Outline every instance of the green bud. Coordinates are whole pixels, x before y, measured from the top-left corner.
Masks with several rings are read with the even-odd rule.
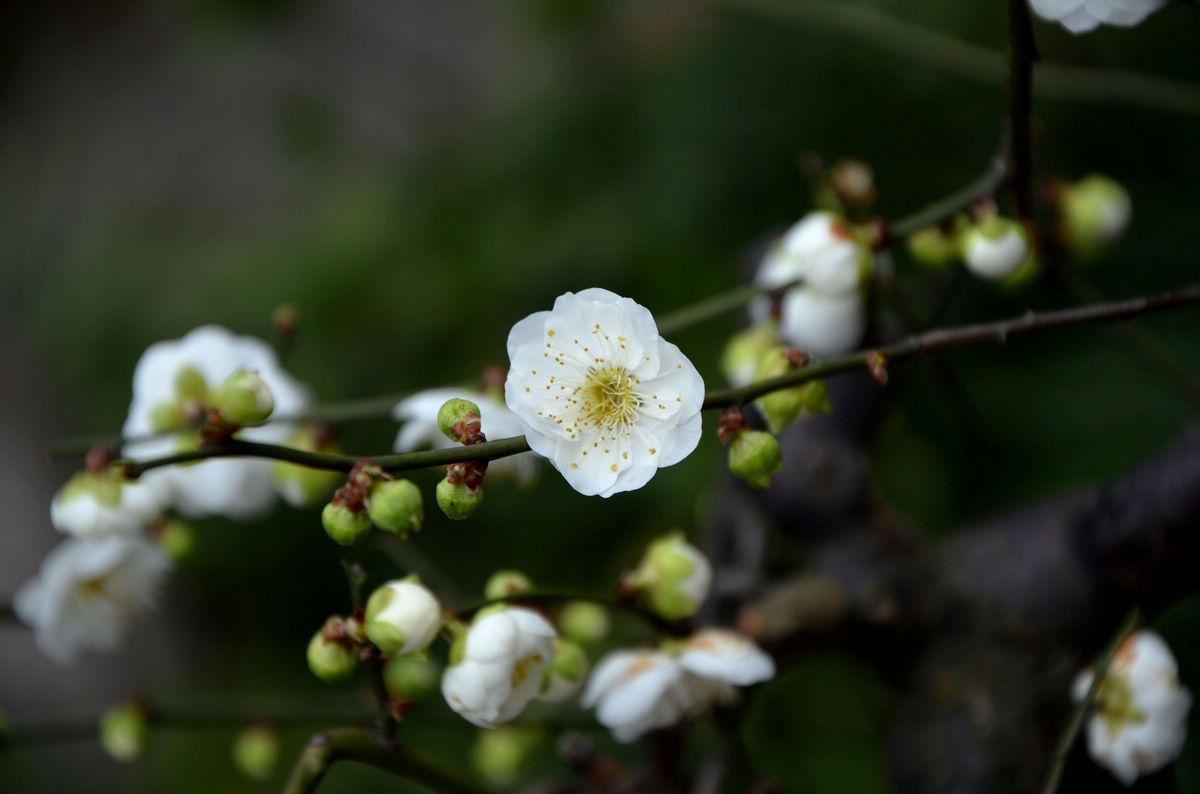
[[[439,410],[437,419],[439,428],[449,439],[456,441],[460,440],[453,429],[458,423],[468,421],[472,418],[479,419],[480,415],[480,409],[475,403],[464,399],[452,399],[445,402]]]
[[[626,580],[625,584],[640,591],[641,598],[654,613],[668,620],[680,620],[694,615],[707,596],[712,576],[710,564],[700,551],[685,541],[682,534],[676,531],[650,544],[638,567]]]
[[[159,433],[174,430],[182,427],[185,423],[180,407],[174,403],[164,402],[156,405],[151,409],[149,421],[152,430]]]
[[[367,500],[368,513],[371,521],[382,530],[396,534],[405,539],[409,532],[419,531],[423,521],[423,505],[420,490],[409,479],[377,481],[371,488]]]
[[[101,717],[99,726],[100,742],[105,751],[115,760],[126,763],[136,760],[144,752],[148,729],[148,722],[145,709],[140,703],[125,703],[108,709]]]
[[[330,618],[322,629],[315,633],[307,647],[307,662],[310,670],[321,680],[330,683],[348,678],[353,672],[358,662],[358,655],[354,648],[347,644],[325,638],[326,629],[333,624],[342,622],[341,618],[335,616]]]
[[[53,501],[64,504],[83,494],[90,495],[97,503],[114,507],[120,503],[122,484],[126,482],[115,467],[110,467],[98,472],[92,472],[85,469],[76,473],[55,495]]]
[[[483,499],[483,488],[472,490],[462,483],[452,484],[446,477],[436,486],[436,496],[439,507],[447,517],[453,520],[459,520],[466,519],[478,509]]]
[[[252,724],[239,732],[234,741],[232,751],[235,766],[246,775],[257,780],[265,780],[269,779],[277,763],[279,754],[279,736],[275,730],[265,724]]]
[[[274,399],[269,387],[255,369],[238,368],[219,386],[212,405],[226,422],[244,427],[251,427],[263,424],[271,414],[274,408]]]
[[[438,678],[438,668],[423,654],[409,654],[389,658],[383,669],[384,682],[389,694],[392,698],[415,700],[430,694],[436,689]]]
[[[607,609],[597,604],[584,601],[573,601],[566,604],[560,613],[558,623],[564,636],[581,643],[595,642],[607,636],[610,626],[610,619]]]
[[[805,412],[809,414],[832,414],[832,407],[828,392],[827,384],[823,379],[809,382],[800,387],[804,395],[803,404]]]
[[[804,413],[830,413],[827,389],[822,380],[808,383],[775,391],[757,398],[756,402],[772,433],[778,433]],[[755,382],[787,373],[795,369],[788,357],[788,348],[778,347],[765,353],[759,364]]]
[[[544,671],[539,699],[553,703],[565,702],[575,696],[583,683],[589,668],[587,655],[579,644],[556,637],[555,642],[555,655],[551,663]]]
[[[485,586],[484,597],[489,600],[531,592],[534,588],[533,582],[523,573],[513,570],[505,570],[494,573],[489,579]]]
[[[783,467],[781,450],[778,442],[773,435],[761,431],[745,430],[735,434],[729,447],[728,462],[731,471],[755,488],[767,488],[773,475],[781,471]]]
[[[350,510],[347,506],[331,502],[326,504],[322,512],[322,523],[328,535],[336,542],[341,545],[352,545],[364,537],[370,531],[372,524],[366,511],[357,512]]]
[[[167,558],[175,563],[184,562],[194,554],[196,546],[195,532],[190,524],[178,518],[171,518],[162,525],[158,532],[157,538],[161,549]]]
[[[1062,188],[1059,200],[1059,207],[1063,242],[1069,248],[1086,256],[1094,255],[1119,238],[1127,227],[1132,213],[1132,205],[1129,195],[1119,183],[1107,177],[1095,174]]]
[[[471,762],[479,774],[491,784],[495,786],[509,786],[518,779],[522,767],[536,743],[536,736],[526,729],[506,727],[479,731],[471,753]]]
[[[768,321],[743,331],[731,338],[724,350],[721,361],[722,370],[731,384],[738,386],[750,383],[754,378],[759,364],[765,353],[779,344],[776,334],[776,322]]]
[[[272,478],[286,501],[294,507],[311,507],[326,501],[331,493],[345,480],[345,476],[338,472],[312,468],[283,461],[275,461],[272,466]],[[319,433],[316,427],[306,424],[288,436],[283,445],[308,452],[337,452],[336,445],[319,440]]]
[[[942,268],[959,260],[960,250],[957,234],[953,232],[948,232],[937,226],[931,226],[919,230],[908,237],[907,246],[910,254],[916,262],[934,268]]]
[[[193,367],[185,367],[177,371],[174,380],[175,391],[177,403],[183,404],[190,403],[205,403],[208,398],[208,385],[203,375]]]

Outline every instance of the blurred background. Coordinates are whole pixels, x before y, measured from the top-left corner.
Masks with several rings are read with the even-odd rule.
[[[133,366],[146,346],[209,322],[270,339],[272,310],[291,303],[301,321],[284,363],[325,402],[475,382],[485,365],[504,364],[507,328],[565,291],[600,285],[663,313],[743,283],[755,248],[813,207],[809,163],[856,156],[873,167],[882,217],[897,218],[966,184],[995,153],[1004,103],[1002,2],[597,0],[174,0],[15,0],[0,9],[0,461],[6,520],[0,547],[0,600],[7,600],[57,542],[46,506],[81,460],[47,461],[52,440],[119,430],[126,416]],[[143,761],[121,767],[89,740],[20,745],[0,754],[2,791],[274,791],[322,714],[368,709],[356,687],[324,687],[304,667],[304,644],[327,615],[349,608],[342,571],[315,512],[281,508],[263,523],[197,522],[198,554],[175,574],[157,614],[137,623],[121,651],[60,668],[40,655],[20,625],[0,624],[0,707],[13,727],[86,719],[136,691],[173,708],[270,714],[310,703],[316,719],[284,724],[282,766],[266,784],[240,777],[228,758],[235,725],[155,731]],[[928,365],[908,367],[867,438],[872,498],[917,532],[936,536],[1007,509],[1101,483],[1145,459],[1195,423],[1196,405],[1178,381],[1107,328],[1087,327],[949,355],[962,390],[951,395]],[[1171,81],[1177,102],[1119,101],[1052,82],[1034,104],[1039,177],[1075,178],[1097,171],[1120,179],[1134,199],[1134,224],[1125,239],[1086,272],[1102,294],[1117,299],[1195,281],[1195,186],[1200,183],[1200,62],[1194,57],[1200,12],[1175,2],[1137,28],[1075,36],[1037,21],[1037,39],[1046,62],[1128,70]],[[547,471],[532,491],[494,486],[476,518],[454,525],[432,510],[426,530],[406,547],[379,542],[365,562],[377,578],[415,570],[456,604],[476,599],[492,569],[519,566],[543,586],[606,590],[654,534],[703,526],[721,473],[721,449],[710,432],[694,457],[659,474],[648,488],[597,504]],[[759,765],[789,792],[891,792],[880,750],[893,698],[888,685],[849,656],[812,654],[751,699],[747,735]],[[941,325],[995,319],[1070,302],[1053,283],[1007,291],[963,277],[940,312]],[[403,734],[420,751],[462,767],[474,732],[434,698],[416,706]],[[1140,322],[1183,371],[1200,374],[1200,318],[1192,308]],[[1200,601],[1181,602],[1157,623],[1176,651],[1184,681],[1200,687]],[[722,344],[744,321],[736,314],[674,338],[715,388]],[[339,764],[321,791],[408,791],[385,773]],[[389,451],[396,425],[384,418],[345,427],[342,448],[362,455]],[[935,310],[929,278],[898,252],[891,265],[923,314]],[[1200,790],[1200,743],[1193,737],[1174,773],[1182,790]],[[531,778],[561,775],[550,730]],[[585,726],[586,716],[566,706],[541,714]],[[888,19],[940,34],[915,40]],[[416,479],[429,492],[439,475]]]

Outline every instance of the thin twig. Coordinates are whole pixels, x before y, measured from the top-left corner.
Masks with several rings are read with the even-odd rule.
[[[1007,0],[1009,35],[1007,51],[1007,106],[1005,136],[1005,147],[1008,155],[1006,165],[1006,182],[1013,195],[1018,220],[1027,223],[1032,222],[1034,215],[1032,187],[1032,119],[1033,67],[1038,58],[1034,40],[1030,7],[1027,0]]]
[[[1004,181],[1008,169],[1004,157],[998,155],[989,165],[987,169],[968,185],[908,216],[902,218],[887,226],[887,240],[901,239],[923,228],[940,223],[978,202],[992,195]]]
[[[1061,781],[1069,754],[1086,720],[1103,680],[1114,657],[1123,640],[1133,631],[1139,621],[1139,611],[1135,607],[1123,622],[1095,666],[1092,681],[1084,698],[1076,708],[1058,744],[1047,780],[1042,794],[1055,794]]]
[[[1004,53],[892,17],[862,4],[822,0],[709,0],[710,4],[722,10],[759,15],[817,36],[831,33],[849,38],[904,59],[906,64],[920,64],[956,77],[990,85],[1003,86],[1008,81]],[[1200,85],[1118,69],[1078,67],[1043,63],[1039,68],[1039,98],[1073,102],[1117,105],[1200,117]]]
[[[376,732],[359,728],[337,728],[314,735],[299,757],[287,784],[283,794],[309,794],[314,791],[332,764],[341,760],[355,761],[377,767],[445,794],[492,794],[492,790],[440,767],[416,755],[405,746],[393,744]]]

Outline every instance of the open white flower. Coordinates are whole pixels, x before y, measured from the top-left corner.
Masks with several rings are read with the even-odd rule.
[[[1075,35],[1090,31],[1102,24],[1123,27],[1137,26],[1149,15],[1163,6],[1167,0],[1031,0],[1031,6],[1035,13],[1048,21],[1057,22]]]
[[[872,258],[868,248],[854,238],[844,220],[834,213],[819,211],[807,215],[789,229],[765,256],[755,277],[755,283],[762,287],[778,287],[800,279],[804,283],[785,292],[780,303],[778,335],[786,343],[817,355],[835,355],[852,350],[862,338],[866,324],[861,286],[872,265]],[[770,301],[764,297],[752,303],[751,313],[759,322],[767,317]]]
[[[651,731],[673,725],[702,707],[701,694],[677,659],[656,649],[614,651],[600,660],[593,671],[581,699],[583,708],[595,708],[597,721],[611,729],[617,741],[630,742]]]
[[[219,326],[205,326],[194,330],[181,339],[154,343],[141,357],[134,371],[132,404],[122,433],[128,438],[192,427],[210,407],[219,385],[239,368],[255,370],[273,395],[275,415],[288,416],[301,412],[311,403],[307,389],[283,370],[270,346],[258,339],[237,336]],[[167,502],[183,514],[194,517],[222,515],[241,520],[263,514],[274,504],[276,494],[270,461],[228,458],[151,470],[141,480],[158,488]],[[125,454],[137,460],[170,454],[191,442],[185,432],[126,445]],[[251,440],[282,444],[293,430],[289,423],[275,423],[243,430],[238,436]]]
[[[480,727],[489,728],[516,718],[528,703],[539,694],[543,684],[543,674],[554,658],[556,633],[552,625],[535,611],[511,606],[478,619],[459,641],[461,650],[452,649],[452,663],[442,677],[442,693],[448,705],[467,720]]]
[[[409,452],[428,444],[436,449],[460,446],[439,430],[437,419],[439,410],[446,401],[457,398],[471,401],[479,407],[481,429],[490,441],[522,435],[526,430],[519,418],[504,404],[483,393],[466,389],[438,388],[420,392],[404,399],[393,408],[393,417],[403,423],[393,445],[395,452]],[[522,483],[527,483],[537,476],[538,457],[532,453],[522,453],[489,462],[489,475],[512,474]]]
[[[507,344],[511,366],[505,386],[506,405],[521,419],[531,449],[550,460],[573,488],[584,494],[605,496],[642,487],[661,467],[674,465],[693,451],[700,440],[704,382],[694,367],[676,346],[662,339],[650,311],[631,300],[599,288],[559,296],[552,311],[535,313],[517,323],[510,332]]]
[[[771,679],[775,672],[775,665],[771,658],[748,638],[734,631],[718,628],[706,628],[693,635],[688,641],[678,659],[682,667],[696,676],[737,686],[746,686]]]
[[[115,648],[129,620],[136,611],[152,606],[170,564],[159,549],[139,536],[110,535],[94,540],[69,540],[61,544],[46,557],[36,578],[25,583],[16,593],[14,607],[19,618],[35,630],[34,638],[40,649],[57,663],[70,663],[84,647],[107,651]]]
[[[51,503],[51,523],[59,531],[83,538],[95,538],[110,534],[136,534],[144,531],[162,515],[163,505],[160,491],[145,483],[125,480],[113,469],[94,473],[85,470],[77,474],[57,492]]]
[[[1191,692],[1179,682],[1176,663],[1166,643],[1152,631],[1140,630],[1126,638],[1116,652],[1096,695],[1096,711],[1088,722],[1088,750],[1093,759],[1126,785],[1131,785],[1139,775],[1150,773],[1162,768],[1179,754],[1186,737],[1186,719],[1192,703]],[[1073,686],[1074,700],[1082,701],[1092,682],[1093,674],[1090,669],[1080,673]]]

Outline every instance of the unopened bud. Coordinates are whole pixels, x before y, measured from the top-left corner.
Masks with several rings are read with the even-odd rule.
[[[137,759],[144,751],[148,730],[148,721],[144,704],[131,702],[109,708],[101,717],[99,727],[101,745],[108,754],[117,761],[128,763]]]
[[[384,666],[383,673],[386,689],[391,697],[399,699],[414,700],[424,697],[435,690],[438,679],[438,668],[423,654],[411,654],[391,657]]]
[[[914,260],[921,264],[934,268],[941,268],[959,260],[961,250],[957,234],[938,226],[932,226],[916,231],[907,238],[907,247]]]
[[[1015,220],[994,215],[988,215],[977,224],[966,229],[961,236],[962,256],[967,269],[976,275],[987,280],[1000,281],[1016,273],[1031,255],[1028,235],[1023,226]]]
[[[489,600],[513,596],[533,591],[534,587],[532,580],[522,572],[513,570],[502,570],[495,573],[490,577],[485,586],[485,598]]]
[[[708,594],[712,576],[711,566],[702,553],[684,540],[682,533],[675,532],[650,544],[638,567],[626,579],[624,585],[636,589],[651,611],[667,620],[680,620],[694,615]]]
[[[405,539],[409,533],[421,530],[424,516],[421,492],[411,481],[405,479],[380,481],[375,483],[370,490],[367,501],[368,514],[372,522],[382,530],[399,535]]]
[[[244,427],[251,427],[263,424],[271,414],[274,408],[274,398],[268,386],[255,369],[238,368],[219,387],[215,396],[212,407],[216,409],[224,420],[231,424]]]
[[[352,545],[369,533],[372,525],[371,520],[366,511],[353,511],[348,506],[335,502],[331,502],[326,504],[322,512],[322,523],[328,535],[336,542],[341,545]]]
[[[738,387],[752,382],[760,361],[765,353],[779,344],[776,334],[776,322],[768,321],[741,332],[730,339],[724,350],[721,361],[721,368],[732,386]]]
[[[401,655],[423,650],[433,641],[442,625],[442,614],[440,605],[431,592],[417,581],[415,576],[407,579],[391,581],[375,590],[368,599],[364,621],[366,636],[384,653]]]
[[[456,441],[463,441],[466,434],[471,431],[466,430],[466,425],[480,422],[480,408],[473,402],[463,399],[452,399],[445,402],[439,410],[437,418],[439,429],[450,439]]]
[[[340,472],[312,468],[284,461],[275,461],[272,466],[272,478],[282,497],[292,506],[302,508],[313,507],[327,500],[332,492],[346,479]],[[309,452],[337,452],[337,447],[328,431],[317,425],[304,425],[290,434],[284,442],[284,446]]]
[[[172,518],[165,521],[157,531],[157,540],[165,556],[173,563],[180,563],[190,559],[195,552],[196,544],[195,532],[190,524],[178,518]]]
[[[595,642],[607,636],[610,628],[610,618],[607,610],[598,604],[584,601],[573,601],[566,604],[560,613],[558,622],[563,635],[577,642],[584,643]]]
[[[358,662],[358,654],[345,632],[340,628],[344,625],[341,618],[331,617],[321,629],[314,634],[307,648],[307,662],[310,670],[321,680],[330,683],[346,679],[353,673]]]
[[[1084,255],[1093,255],[1116,240],[1128,226],[1132,212],[1132,204],[1129,195],[1119,183],[1107,177],[1099,175],[1091,175],[1075,183],[1062,187],[1059,199],[1061,229],[1064,245]]]
[[[462,520],[467,518],[478,509],[483,499],[483,488],[472,489],[462,482],[454,483],[448,478],[443,478],[436,487],[436,496],[439,507],[447,517],[453,520]]]
[[[730,469],[733,473],[755,488],[767,488],[773,475],[781,471],[783,467],[781,450],[778,442],[772,434],[753,430],[746,430],[735,434],[729,448],[728,461]]]
[[[471,761],[477,772],[492,785],[502,787],[509,786],[517,780],[525,762],[536,743],[536,737],[525,728],[503,727],[497,729],[479,731],[471,755]]]
[[[756,402],[772,433],[778,433],[790,424],[803,413],[830,413],[827,390],[823,381],[813,381],[808,383],[776,390],[758,398]],[[797,351],[780,347],[768,352],[760,362],[755,382],[787,373],[805,365],[806,360],[796,355]]]
[[[233,759],[236,767],[246,775],[256,780],[265,780],[269,779],[277,763],[279,754],[279,737],[277,732],[268,725],[257,723],[244,728],[235,738],[232,749]]]
[[[573,698],[578,692],[582,685],[589,669],[587,655],[579,644],[556,637],[554,659],[543,673],[543,681],[539,699],[551,703],[561,703]]]

